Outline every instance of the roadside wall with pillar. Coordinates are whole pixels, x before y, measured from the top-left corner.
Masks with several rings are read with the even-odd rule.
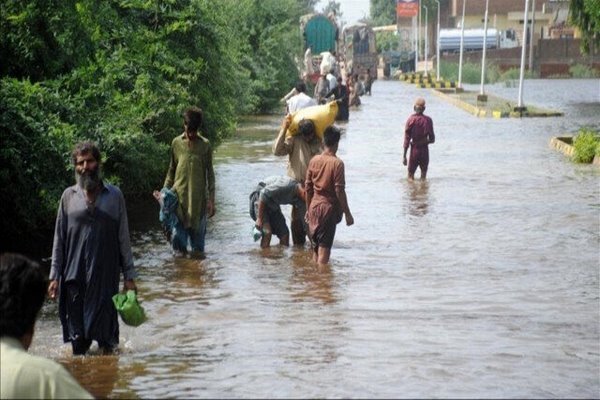
[[[580,39],[568,38],[562,38],[560,39],[540,39],[534,47],[533,68],[534,72],[539,73],[539,78],[545,78],[555,76],[568,76],[570,67],[574,65],[585,65],[596,70],[600,74],[600,53],[599,49],[591,49],[589,55],[583,55],[580,50]],[[486,53],[486,63],[492,63],[497,66],[502,72],[512,68],[520,69],[521,53],[521,47],[516,47],[507,49],[488,49]],[[481,50],[476,52],[464,52],[462,61],[474,64],[480,64],[482,54]],[[458,63],[459,59],[459,54],[441,54],[442,61],[454,63]]]

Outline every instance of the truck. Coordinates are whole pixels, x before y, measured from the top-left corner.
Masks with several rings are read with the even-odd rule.
[[[339,28],[334,16],[326,16],[320,13],[312,13],[304,15],[300,19],[300,26],[303,39],[305,55],[305,63],[310,63],[310,65],[305,65],[309,80],[314,84],[318,80],[320,67],[324,55],[336,55],[339,49]]]
[[[486,49],[510,48],[519,46],[514,29],[500,30],[492,28],[487,30]],[[453,53],[460,51],[461,29],[441,29],[439,38],[440,52]],[[483,50],[483,44],[485,33],[483,29],[464,29],[463,51],[479,51]]]
[[[363,23],[356,23],[356,24],[345,26],[342,32],[343,53],[347,70],[359,75],[364,76],[368,71],[373,79],[377,79],[378,55],[376,45],[376,38],[375,33],[371,27]]]

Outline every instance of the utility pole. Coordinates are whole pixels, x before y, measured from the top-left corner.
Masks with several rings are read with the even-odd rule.
[[[428,73],[428,9],[426,5],[422,5],[425,10],[425,34],[424,32],[425,38],[425,48],[424,52],[425,70],[425,74],[427,77]]]
[[[530,33],[530,39],[529,60],[529,65],[528,67],[530,72],[533,72],[533,61],[534,43],[534,39],[533,41],[534,35],[535,13],[535,0],[532,0],[532,17]]]
[[[462,16],[461,25],[460,51],[459,62],[458,80],[458,84],[457,88],[463,89],[462,88],[462,66],[463,62],[464,44],[464,30],[465,14],[466,0],[463,0]]]
[[[478,97],[478,101],[487,101],[487,97],[484,92],[485,72],[486,51],[487,47],[487,32],[488,16],[488,12],[489,0],[486,0],[485,6],[484,23],[484,31],[483,48],[481,64],[481,78],[480,93]]]
[[[520,69],[519,88],[518,95],[518,102],[517,106],[514,111],[522,112],[526,110],[523,104],[523,85],[525,68],[526,44],[527,26],[528,20],[528,16],[529,0],[525,0],[524,20],[523,35],[522,47]]]
[[[420,39],[421,19],[421,0],[419,0],[418,4],[419,10],[418,8],[417,25],[417,36],[416,34],[417,42],[415,58],[415,73],[418,72],[419,53],[420,51]]]
[[[434,0],[437,4],[437,23],[436,44],[436,81],[440,81],[440,49],[439,51],[440,43],[439,37],[440,31],[440,4],[439,0]]]

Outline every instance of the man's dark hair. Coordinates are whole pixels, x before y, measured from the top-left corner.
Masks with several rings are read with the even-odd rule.
[[[187,126],[188,130],[193,131],[198,131],[202,125],[203,119],[203,112],[201,108],[195,107],[190,107],[185,111],[183,116],[185,125]]]
[[[0,256],[0,312],[2,316],[0,320],[0,336],[7,336],[19,339],[25,335],[33,326],[44,301],[45,297],[47,282],[39,264],[19,254],[11,253],[5,253]]]
[[[295,87],[296,91],[297,91],[300,93],[305,93],[306,91],[306,83],[300,80],[296,83]]]
[[[315,126],[312,120],[308,119],[302,119],[298,124],[298,132],[303,136],[309,136],[315,133]]]
[[[324,143],[326,146],[331,148],[339,142],[341,133],[340,129],[334,126],[335,125],[330,125],[332,126],[327,127],[324,132]]]
[[[84,141],[76,144],[72,152],[72,159],[73,165],[76,165],[77,157],[83,155],[91,153],[94,158],[97,162],[101,162],[101,155],[100,151],[98,147],[94,142],[88,141]]]

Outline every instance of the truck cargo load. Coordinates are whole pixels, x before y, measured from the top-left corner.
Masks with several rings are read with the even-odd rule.
[[[305,72],[312,83],[316,83],[318,78],[321,64],[323,57],[321,53],[328,52],[332,53],[338,51],[339,29],[335,20],[322,14],[308,14],[300,17],[300,26],[303,38],[305,52],[310,49],[311,59],[311,64],[305,66]],[[309,61],[305,59],[305,64]]]
[[[500,31],[491,27],[487,32],[486,49],[518,47],[518,43],[515,36],[514,30],[510,29],[505,31]],[[440,52],[460,52],[461,29],[441,29],[439,38]],[[484,35],[485,35],[484,29],[464,29],[463,47],[464,51],[479,51],[483,50]]]
[[[353,70],[355,74],[363,75],[369,70],[372,78],[377,80],[378,54],[376,44],[376,38],[375,33],[371,27],[363,23],[358,23],[344,27],[342,35],[343,39],[343,50],[344,56],[348,70]]]

